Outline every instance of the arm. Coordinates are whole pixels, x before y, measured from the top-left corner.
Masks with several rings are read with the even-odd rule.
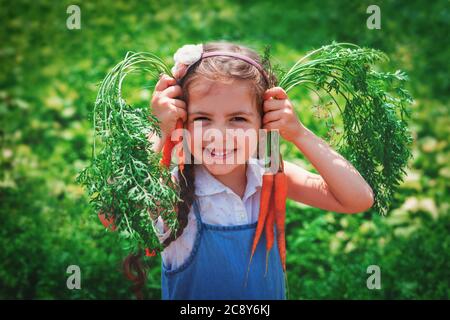
[[[371,188],[359,173],[350,163],[334,150],[325,142],[305,127],[301,126],[300,132],[293,141],[296,146],[308,159],[320,174],[320,175],[309,172],[302,168],[294,164],[284,161],[288,184],[288,198],[316,207],[326,210],[342,213],[354,213],[363,212],[369,209],[373,204],[374,199],[373,192]]]

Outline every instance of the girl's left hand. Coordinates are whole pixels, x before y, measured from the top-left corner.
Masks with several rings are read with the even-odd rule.
[[[278,129],[281,136],[288,141],[293,142],[295,138],[299,135],[304,128],[303,124],[300,122],[286,93],[281,87],[274,87],[265,91],[263,99],[264,99],[263,112],[264,110],[263,123],[263,129],[272,130]]]

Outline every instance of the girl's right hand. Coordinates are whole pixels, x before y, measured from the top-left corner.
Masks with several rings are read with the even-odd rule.
[[[176,84],[176,79],[172,78],[164,73],[160,78],[155,87],[151,101],[151,107],[153,115],[157,117],[160,122],[160,127],[162,135],[162,139],[169,137],[176,127],[176,122],[180,117],[184,123],[187,119],[186,103],[183,100],[175,98],[182,96],[182,90],[180,86]]]

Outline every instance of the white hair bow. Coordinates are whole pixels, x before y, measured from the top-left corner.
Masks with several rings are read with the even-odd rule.
[[[180,79],[186,74],[188,67],[196,62],[201,58],[203,51],[203,44],[192,45],[194,44],[187,44],[177,50],[174,56],[175,65],[171,69],[172,73],[176,79]]]

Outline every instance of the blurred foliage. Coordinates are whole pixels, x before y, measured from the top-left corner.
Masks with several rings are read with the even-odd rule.
[[[105,74],[129,51],[149,51],[166,58],[169,65],[175,51],[184,44],[223,39],[246,44],[262,52],[263,46],[270,43],[275,61],[287,68],[307,51],[333,41],[349,42],[382,50],[392,59],[385,68],[406,70],[410,77],[410,89],[415,99],[412,112],[413,154],[405,181],[396,195],[390,211],[385,218],[371,211],[356,215],[344,215],[315,209],[292,201],[288,202],[287,246],[290,293],[292,299],[333,298],[362,299],[449,298],[450,225],[449,210],[450,173],[449,65],[448,35],[450,13],[447,1],[380,1],[382,24],[380,30],[368,30],[366,25],[368,1],[284,1],[281,5],[268,1],[170,1],[152,1],[78,2],[81,9],[81,30],[68,30],[66,25],[68,1],[1,1],[0,55],[1,177],[0,188],[0,298],[65,299],[107,299],[132,298],[128,282],[121,273],[121,262],[126,253],[116,235],[105,230],[89,208],[88,201],[75,181],[76,174],[86,165],[91,154],[92,132],[90,116],[98,87]],[[316,98],[301,88],[289,92],[300,118],[318,136],[327,137],[327,127],[314,106]],[[160,258],[151,258],[146,262],[152,265],[145,297],[160,299]],[[149,78],[140,78],[126,94],[133,103],[147,104],[151,96]],[[285,158],[313,171],[315,170],[294,146],[283,142],[282,149]],[[66,268],[72,264],[79,265],[82,273],[81,290],[68,290]],[[366,285],[368,265],[378,265],[381,269],[381,290],[368,290]]]

